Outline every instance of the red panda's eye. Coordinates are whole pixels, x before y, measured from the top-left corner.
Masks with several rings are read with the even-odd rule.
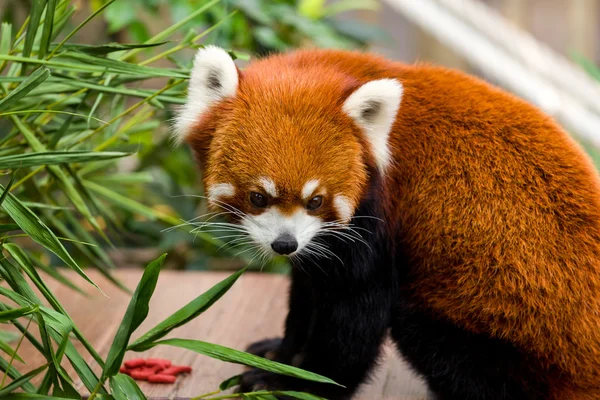
[[[257,192],[251,192],[250,195],[250,202],[256,207],[263,208],[267,206],[268,200],[267,202],[267,197]]]
[[[321,196],[314,196],[307,204],[307,209],[312,210],[316,210],[320,208],[323,202],[323,197]]]

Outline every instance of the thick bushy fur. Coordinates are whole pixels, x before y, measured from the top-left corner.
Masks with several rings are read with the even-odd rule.
[[[425,379],[440,399],[524,399],[585,400],[600,399],[600,180],[587,156],[552,119],[527,103],[484,82],[455,71],[424,65],[404,65],[365,54],[335,51],[301,51],[257,61],[241,73],[237,97],[220,102],[199,119],[188,139],[204,169],[206,182],[219,182],[219,176],[234,169],[240,180],[262,173],[292,182],[296,177],[281,166],[280,157],[297,164],[297,169],[311,169],[358,204],[351,223],[371,231],[362,235],[372,249],[361,243],[327,239],[328,247],[343,261],[322,259],[318,265],[306,262],[293,272],[289,312],[284,340],[276,349],[276,358],[330,377],[347,388],[315,384],[253,371],[244,378],[245,389],[259,383],[278,389],[307,389],[331,399],[348,399],[376,363],[379,347],[388,327],[402,354]],[[341,109],[344,99],[365,81],[393,77],[401,82],[405,91],[389,140],[392,162],[385,172],[378,168],[361,131]],[[318,160],[327,157],[337,158],[336,164]],[[250,142],[251,152],[235,152],[236,147],[247,149]],[[227,130],[240,135],[218,135]]]

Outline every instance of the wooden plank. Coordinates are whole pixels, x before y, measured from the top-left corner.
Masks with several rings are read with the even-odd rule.
[[[202,340],[240,349],[257,340],[281,335],[287,307],[287,277],[280,275],[254,274],[249,273],[242,276],[229,292],[200,317],[171,333],[168,337]],[[107,354],[115,333],[129,301],[129,296],[112,285],[94,271],[89,271],[89,276],[99,284],[106,296],[82,282],[74,274],[68,273],[68,277],[81,284],[87,291],[88,295],[84,296],[49,280],[51,288],[86,337],[104,358]],[[150,357],[167,358],[178,364],[190,365],[194,368],[191,374],[178,380],[175,385],[160,385],[141,382],[140,387],[149,398],[185,399],[214,391],[224,379],[243,372],[245,367],[214,360],[183,349],[163,346],[155,348],[140,354],[128,352],[125,358]],[[161,274],[155,293],[151,301],[149,316],[133,336],[134,339],[228,275],[220,272],[183,272],[164,270]],[[356,399],[416,400],[426,398],[426,388],[397,355],[389,342],[384,349],[381,363],[371,382],[363,387]],[[134,289],[141,275],[141,270],[123,269],[115,273],[128,287]],[[30,345],[25,344],[20,352],[27,362],[26,371],[44,361]],[[88,360],[98,373],[99,368],[88,355]],[[86,392],[81,382],[77,382],[80,392]],[[81,345],[77,345],[78,350],[83,351]]]

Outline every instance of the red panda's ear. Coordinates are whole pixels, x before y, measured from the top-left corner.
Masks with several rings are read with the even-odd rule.
[[[403,88],[402,84],[396,79],[381,79],[365,83],[353,92],[344,102],[343,111],[352,118],[355,122],[365,133],[372,150],[379,169],[383,172],[389,164],[391,159],[388,140],[402,98]]]
[[[189,135],[191,127],[197,123],[204,112],[217,102],[225,98],[235,96],[239,80],[238,71],[232,59],[226,51],[216,46],[207,46],[197,51],[195,56],[188,87],[188,95],[185,105],[178,111],[175,121],[174,139],[176,143],[180,143]]]

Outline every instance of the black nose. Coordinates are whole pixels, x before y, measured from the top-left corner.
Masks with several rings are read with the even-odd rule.
[[[281,235],[272,242],[271,246],[273,250],[279,254],[283,255],[287,255],[295,251],[298,247],[298,243],[296,239],[290,234],[286,233]]]

